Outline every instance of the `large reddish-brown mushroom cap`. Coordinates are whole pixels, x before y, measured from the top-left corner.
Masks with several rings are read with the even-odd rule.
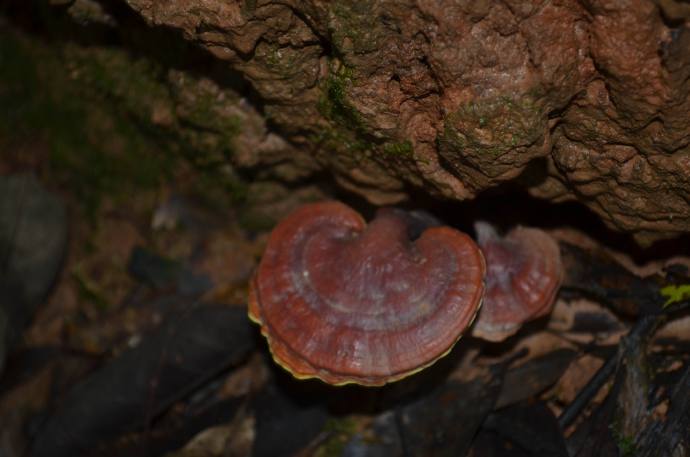
[[[357,383],[367,385],[380,385],[400,379],[429,365],[447,353],[473,320],[481,301],[485,268],[482,253],[469,236],[448,227],[427,228],[414,242],[408,237],[408,220],[402,211],[382,209],[368,226],[357,212],[340,203],[326,202],[303,206],[287,217],[273,231],[251,286],[250,297],[250,317],[260,324],[275,360],[298,378],[318,378],[330,384]]]
[[[501,341],[517,332],[524,323],[542,316],[550,312],[563,276],[563,269],[558,245],[552,237],[543,231],[536,228],[518,227],[510,231],[505,238],[499,237],[493,227],[486,223],[480,222],[475,225],[479,244],[484,254],[487,264],[486,287],[482,308],[472,330],[472,335],[490,341]]]

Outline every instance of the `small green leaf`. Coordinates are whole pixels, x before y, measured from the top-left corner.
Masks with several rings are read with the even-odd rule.
[[[665,308],[675,303],[677,303],[690,298],[690,284],[684,284],[680,285],[669,285],[664,287],[660,289],[660,294],[667,299],[663,306]]]

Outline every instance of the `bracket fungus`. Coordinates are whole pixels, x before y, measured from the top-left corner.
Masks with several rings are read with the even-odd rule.
[[[545,232],[536,228],[518,227],[512,230],[502,239],[492,226],[484,222],[477,222],[475,226],[478,242],[484,254],[487,264],[486,289],[481,310],[472,330],[472,335],[485,340],[499,342],[516,333],[525,322],[549,314],[562,279],[563,270],[558,243]]]
[[[357,212],[337,201],[304,205],[281,222],[270,235],[265,252],[250,286],[249,313],[251,319],[260,324],[275,361],[298,378],[318,378],[330,384],[382,385],[403,378],[428,366],[447,354],[474,319],[481,302],[485,264],[481,251],[469,236],[449,227],[430,227],[413,240],[409,239],[412,223],[404,211],[390,209],[379,210],[374,220],[367,225]]]

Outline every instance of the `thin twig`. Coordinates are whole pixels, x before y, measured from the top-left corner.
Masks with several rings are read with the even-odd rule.
[[[624,347],[619,342],[618,351],[607,359],[605,363],[596,373],[557,419],[561,429],[564,429],[574,421],[613,374],[614,374]],[[639,319],[624,339],[638,339],[654,331],[662,321],[666,319],[666,314],[658,314],[656,315],[648,315]]]

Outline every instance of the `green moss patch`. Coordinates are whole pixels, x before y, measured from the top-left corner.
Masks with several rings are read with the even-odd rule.
[[[541,106],[528,96],[519,99],[503,96],[466,104],[447,117],[443,133],[439,139],[441,150],[452,154],[465,155],[469,150],[472,154],[494,158],[518,147],[529,146],[538,140],[544,129],[546,118],[544,111]]]
[[[93,214],[105,195],[131,195],[132,189],[155,187],[170,168],[169,159],[156,153],[132,125],[110,114],[103,105],[90,101],[84,88],[65,76],[67,72],[61,57],[40,46],[11,35],[0,43],[0,65],[7,70],[0,92],[0,134],[4,140],[0,147],[11,151],[27,143],[41,141],[47,148],[45,168],[60,185],[75,194],[89,214]]]
[[[361,54],[372,52],[380,49],[380,44],[385,35],[384,25],[380,20],[378,14],[375,14],[375,2],[370,0],[354,1],[337,1],[331,3],[331,15],[332,19],[329,24],[333,43],[337,50],[344,54],[348,53]]]
[[[92,218],[104,199],[128,199],[144,190],[153,190],[163,182],[171,180],[186,162],[198,168],[199,178],[194,182],[199,192],[212,194],[208,201],[234,202],[243,199],[245,186],[240,178],[229,169],[235,139],[241,128],[241,120],[225,105],[233,100],[210,84],[204,85],[192,77],[180,78],[185,82],[176,85],[168,79],[168,70],[147,59],[130,55],[126,50],[113,48],[86,48],[71,44],[48,46],[10,33],[0,44],[0,65],[3,69],[3,77],[0,81],[0,148],[10,152],[39,141],[47,152],[41,166],[49,179],[75,196]],[[175,109],[184,103],[183,117]],[[189,99],[181,100],[185,93]]]

